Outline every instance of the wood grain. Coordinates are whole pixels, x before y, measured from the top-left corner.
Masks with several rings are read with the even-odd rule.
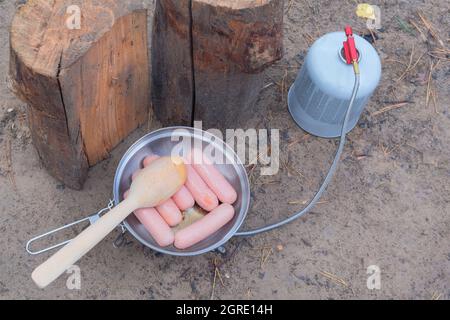
[[[28,117],[34,144],[44,165],[51,174],[71,188],[80,189],[85,181],[89,167],[108,157],[110,151],[133,130],[147,120],[149,107],[149,70],[147,48],[147,14],[140,1],[58,0],[31,0],[17,10],[11,29],[11,47],[10,74],[15,92],[28,104]],[[65,24],[69,16],[66,12],[69,5],[79,5],[82,14],[81,29],[70,30]]]
[[[283,0],[222,0],[218,1],[208,0],[170,1],[157,1],[157,11],[155,20],[154,39],[166,39],[164,43],[154,43],[152,48],[153,70],[153,104],[157,115],[164,125],[192,125],[194,120],[202,120],[205,128],[234,128],[237,124],[252,116],[255,111],[254,104],[262,88],[263,72],[266,68],[282,57],[283,13]]]
[[[193,25],[193,39],[195,91],[195,120],[202,120],[204,128],[217,128],[223,130],[243,125],[259,111],[255,109],[255,103],[263,86],[263,71],[282,57],[283,11],[283,0],[249,1],[218,1],[194,0],[192,9]]]
[[[190,0],[157,0],[156,3],[152,41],[152,102],[156,116],[165,125],[185,125],[190,126],[193,119],[194,87],[191,40],[191,29]]]

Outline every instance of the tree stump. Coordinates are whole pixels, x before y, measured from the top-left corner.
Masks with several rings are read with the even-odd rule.
[[[164,125],[192,125],[194,120],[202,120],[204,127],[222,129],[234,127],[238,121],[252,116],[254,103],[263,86],[263,70],[282,57],[283,11],[283,0],[157,0],[153,33],[152,60],[152,100],[155,113]]]
[[[10,75],[14,90],[28,105],[27,111],[33,142],[44,165],[51,174],[71,188],[80,189],[85,181],[89,167],[108,157],[110,151],[132,131],[148,120],[150,97],[147,28],[147,11],[143,8],[142,1],[126,0],[30,0],[19,9],[13,20],[11,31]],[[80,19],[80,26],[76,25],[77,13]]]

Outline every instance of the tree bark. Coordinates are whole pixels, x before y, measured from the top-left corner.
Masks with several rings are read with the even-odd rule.
[[[283,11],[283,0],[193,0],[187,1],[159,0],[155,17],[154,39],[165,39],[164,45],[154,43],[152,54],[153,64],[153,105],[157,115],[164,125],[192,125],[194,120],[202,120],[204,128],[216,128],[221,129],[232,128],[254,114],[254,105],[262,87],[263,71],[269,66],[282,57]]]
[[[28,105],[28,119],[34,144],[45,167],[51,174],[71,188],[81,189],[86,178],[89,167],[108,157],[110,151],[132,131],[148,120],[150,86],[147,47],[147,11],[142,8],[142,2],[131,0],[124,1],[106,0],[30,0],[20,8],[13,19],[11,31],[10,75],[14,90]],[[68,28],[67,22],[73,13],[66,11],[70,5],[79,6],[81,14],[81,29]]]

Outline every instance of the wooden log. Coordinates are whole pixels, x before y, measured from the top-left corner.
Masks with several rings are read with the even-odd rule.
[[[152,42],[152,102],[156,116],[165,125],[191,125],[193,118],[192,110],[194,101],[194,88],[192,68],[191,27],[190,4],[190,0],[157,0],[155,9]]]
[[[198,0],[184,1],[160,0],[157,9],[155,21],[154,39],[166,39],[166,43],[158,47],[154,44],[152,53],[153,65],[153,105],[157,115],[164,125],[173,125],[177,124],[192,125],[193,120],[202,120],[205,128],[216,128],[220,129],[231,128],[251,117],[255,111],[253,107],[263,85],[263,71],[269,66],[282,57],[283,11],[283,0]]]
[[[263,70],[282,57],[283,0],[248,0],[234,1],[194,0],[192,9],[193,21],[193,38],[195,93],[195,119],[203,121],[204,127],[222,129],[233,128],[244,125],[257,111],[253,108],[263,85]]]
[[[134,0],[119,1],[111,0],[30,0],[19,9],[13,20],[11,31],[10,75],[14,91],[28,104],[28,119],[34,144],[44,165],[52,175],[70,187],[76,189],[82,188],[89,167],[108,157],[110,151],[132,131],[148,120],[149,100],[149,67],[147,49],[147,12],[142,6],[142,1]],[[77,11],[68,11],[69,6],[80,8],[81,23],[79,29],[70,27],[68,22]]]

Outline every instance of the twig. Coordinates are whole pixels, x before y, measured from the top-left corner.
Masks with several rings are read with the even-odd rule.
[[[271,247],[267,247],[269,248],[264,248],[262,249],[261,262],[261,269],[264,269],[266,263],[273,252],[273,248]]]
[[[409,63],[407,68],[406,69],[402,74],[396,81],[396,82],[400,81],[411,71],[415,69],[415,68],[421,60],[425,54],[426,53],[422,53],[415,63],[413,65],[412,62],[413,48],[412,50],[410,59],[410,63]]]
[[[410,55],[409,60],[407,67],[400,77],[395,81],[399,81],[403,76],[403,75],[407,73],[412,64],[414,53],[414,44],[413,44]]]
[[[217,272],[217,268],[215,266],[214,271],[214,276],[212,288],[212,292],[211,295],[210,300],[214,300],[215,289],[216,287]]]
[[[312,45],[314,42],[314,38],[310,35],[311,34],[305,33],[301,35],[304,37],[304,38],[308,46],[308,47]]]
[[[437,293],[439,292],[434,292],[432,295],[431,300],[440,300],[440,299],[442,295],[443,294]]]
[[[308,134],[305,134],[304,136],[300,138],[295,140],[288,144],[288,149],[289,149],[296,144],[297,144],[306,140],[312,135]]]
[[[252,295],[252,292],[250,288],[248,288],[247,293],[247,299],[250,300]]]
[[[378,146],[380,147],[385,157],[389,156],[391,153],[400,147],[400,144],[393,146],[395,147],[389,148],[389,146],[385,146],[379,142]]]
[[[437,108],[438,108],[437,105],[437,97],[436,90],[432,88],[431,92],[432,96],[433,103],[434,107],[434,110],[436,114],[439,114],[439,112]]]
[[[409,20],[410,23],[414,26],[421,36],[423,41],[425,42],[427,41],[427,37],[426,36],[420,28],[413,20]]]
[[[291,166],[288,166],[288,171],[292,170],[293,171],[301,178],[306,179],[306,176],[297,169]]]
[[[406,101],[405,102],[401,102],[390,105],[385,107],[380,110],[370,114],[372,115],[370,116],[377,116],[389,111],[397,109],[402,107],[410,103],[411,102]]]
[[[211,296],[210,300],[213,300],[215,295],[215,292],[217,281],[218,278],[220,282],[223,287],[228,289],[225,284],[222,277],[217,259],[216,257],[215,259],[213,259],[214,272],[214,276],[212,290]],[[231,291],[229,290],[228,290],[229,292]]]
[[[279,180],[271,180],[269,181],[265,181],[267,182],[263,181],[261,182],[255,181],[253,185],[256,186],[263,186],[276,184],[280,184],[282,182]]]
[[[289,0],[286,12],[286,14],[288,14],[293,4],[293,0]]]
[[[395,59],[385,59],[384,62],[394,62],[402,65],[406,67],[408,67],[408,64],[407,64],[402,61]]]
[[[272,83],[269,83],[262,88],[261,91],[262,91],[276,84],[274,82],[270,82]]]
[[[260,152],[256,155],[258,156],[249,163],[254,164],[258,163],[261,159],[261,157],[262,157],[265,150]],[[272,147],[270,144],[266,152],[270,157],[272,154]]]
[[[435,40],[444,48],[445,48],[444,42],[441,40],[436,29],[434,27],[425,17],[419,10],[417,13],[422,22],[422,24],[426,27],[428,31]]]
[[[6,144],[6,154],[7,172],[8,176],[13,189],[17,191],[17,187],[15,179],[14,170],[12,164],[12,149],[11,140],[9,139],[7,139]]]
[[[433,80],[432,75],[434,70],[437,66],[439,64],[440,60],[439,60],[435,63],[432,61],[430,61],[430,66],[429,71],[427,84],[426,101],[426,106],[428,109],[430,101],[433,97],[433,93],[432,80]],[[434,103],[435,101],[435,96],[434,98]],[[435,107],[436,109],[436,104]]]
[[[368,28],[370,29],[368,29],[371,35],[373,42],[373,43],[376,47],[376,41],[377,41],[374,33],[372,29]]]
[[[437,59],[442,60],[450,61],[450,50],[448,49],[447,49],[438,48],[429,52],[428,51],[428,55],[432,57]]]
[[[352,155],[355,159],[356,157],[356,160],[361,160],[366,158],[370,156],[371,155],[365,154],[357,153],[355,149],[352,153]]]
[[[341,278],[340,278],[335,275],[325,271],[321,271],[320,274],[332,281],[347,288],[349,287],[347,283]]]
[[[222,286],[225,288],[226,288],[226,286],[223,280],[219,267],[216,267],[218,277]]]
[[[311,183],[311,180],[309,179],[301,172],[300,171],[289,164],[289,156],[288,158],[287,156],[286,161],[282,161],[282,158],[280,161],[282,169],[284,169],[287,171],[288,177],[294,176],[298,176],[300,178],[305,180],[309,183]]]

